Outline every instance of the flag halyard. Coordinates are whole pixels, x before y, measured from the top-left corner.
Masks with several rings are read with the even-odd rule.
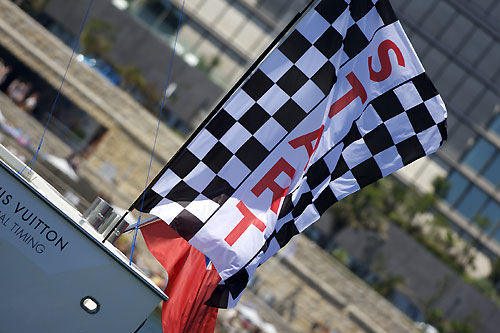
[[[235,305],[256,268],[280,249],[294,236],[318,219],[323,212],[338,200],[426,155],[436,151],[446,138],[446,111],[443,102],[429,79],[394,14],[388,0],[324,0],[319,2],[297,25],[284,41],[277,47],[179,155],[146,195],[145,210],[160,217],[182,236],[212,260],[222,279],[208,303],[215,307],[231,307]]]

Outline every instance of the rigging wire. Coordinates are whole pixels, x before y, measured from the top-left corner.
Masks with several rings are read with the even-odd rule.
[[[129,265],[131,265],[133,257],[137,236],[141,221],[143,206],[145,199],[146,190],[148,185],[152,163],[154,156],[157,139],[160,125],[165,102],[170,79],[177,41],[182,19],[184,8],[185,0],[183,0],[182,5],[181,12],[180,10],[179,20],[176,32],[175,39],[170,61],[165,88],[163,94],[161,106],[156,130],[155,135],[153,147],[148,169],[146,181],[145,188],[142,195],[141,205],[141,209],[139,211],[139,216],[135,228],[130,257]]]
[[[74,42],[71,55],[67,66],[65,71],[59,88],[51,108],[43,133],[36,151],[32,158],[19,173],[19,175],[23,175],[22,174],[29,165],[30,171],[32,171],[43,142],[49,124],[52,118],[53,113],[61,92],[64,83],[77,47],[82,33],[85,25],[91,8],[94,0],[90,0],[82,23],[77,37]]]

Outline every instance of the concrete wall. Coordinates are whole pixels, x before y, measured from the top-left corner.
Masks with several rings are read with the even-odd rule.
[[[314,323],[323,323],[332,331],[356,333],[367,332],[373,333],[384,332],[418,332],[412,321],[381,296],[305,236],[301,235],[295,239],[295,244],[282,250],[256,271],[256,281],[252,288],[260,298],[269,302],[274,310],[281,314],[290,325],[299,332],[308,332]]]

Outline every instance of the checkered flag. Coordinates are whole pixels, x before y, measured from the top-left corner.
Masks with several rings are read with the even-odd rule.
[[[430,81],[387,0],[321,0],[310,10],[267,57],[246,81],[198,132],[186,148],[180,151],[145,195],[144,210],[159,217],[212,260],[222,279],[208,304],[219,307],[231,307],[236,304],[255,269],[316,220],[335,202],[416,160],[437,150],[446,138],[446,111],[443,101]]]

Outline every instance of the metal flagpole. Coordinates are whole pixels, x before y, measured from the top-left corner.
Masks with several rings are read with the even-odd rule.
[[[154,216],[139,222],[140,223],[139,228],[141,228],[151,224],[160,220],[162,220],[161,219],[155,216]],[[123,234],[132,231],[136,228],[137,224],[137,223],[132,224],[134,225],[130,225],[121,233]]]
[[[241,77],[238,81],[225,95],[214,108],[211,112],[195,130],[180,148],[166,164],[162,169],[128,209],[128,210],[116,224],[112,230],[114,230],[123,220],[128,213],[137,208],[137,206],[141,203],[144,193],[149,191],[171,165],[176,158],[177,158],[181,151],[185,150],[199,133],[208,123],[235,92],[256,69],[259,65],[276,46],[289,31],[310,8],[313,4],[320,0],[311,0],[303,10],[296,14],[292,20],[287,25],[261,54],[257,59]],[[110,232],[105,238],[103,242],[112,234]]]

